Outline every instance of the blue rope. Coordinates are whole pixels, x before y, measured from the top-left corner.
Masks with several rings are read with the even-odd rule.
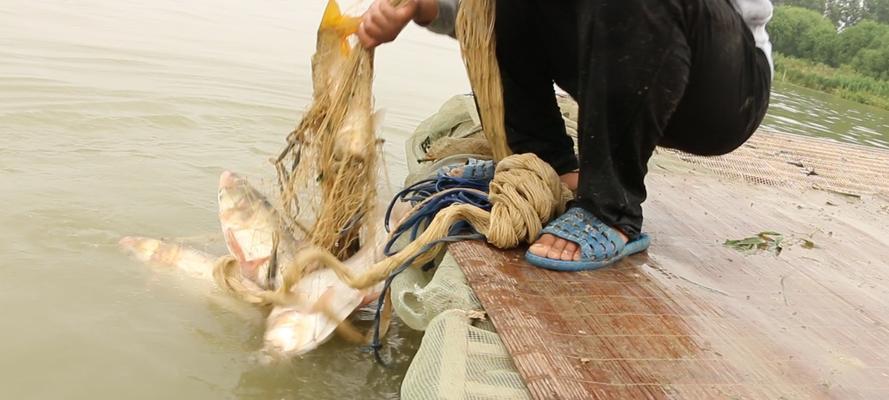
[[[387,232],[392,232],[391,221],[392,211],[397,202],[408,202],[413,205],[424,203],[421,208],[417,210],[397,227],[384,248],[384,254],[390,256],[394,254],[391,247],[409,230],[409,239],[413,242],[419,235],[421,230],[431,222],[440,210],[454,204],[470,204],[487,211],[492,208],[488,197],[485,193],[489,190],[490,179],[476,179],[453,177],[440,172],[436,178],[419,181],[407,187],[394,196],[387,209],[385,215],[384,225]],[[461,227],[465,228],[467,224],[461,222]]]
[[[421,230],[431,222],[440,210],[454,204],[469,204],[490,212],[491,206],[488,195],[490,179],[478,179],[455,177],[439,172],[437,177],[416,182],[395,195],[386,210],[384,224],[386,231],[391,233],[391,237],[384,247],[384,255],[389,256],[394,254],[392,247],[404,234],[408,234],[411,242],[419,236]],[[485,240],[484,236],[480,234],[466,222],[458,222],[449,228],[448,236],[428,244],[392,272],[386,279],[376,306],[374,322],[374,333],[371,345],[375,358],[381,365],[387,366],[380,353],[382,346],[380,339],[381,319],[382,310],[393,279],[412,265],[416,258],[441,244],[469,240]],[[391,219],[392,210],[397,202],[408,202],[412,205],[423,204],[396,227],[392,233]],[[424,271],[433,268],[431,264],[423,266]]]
[[[392,249],[393,246],[403,235],[408,234],[411,241],[415,240],[420,235],[420,230],[427,226],[441,210],[454,204],[468,204],[490,212],[491,206],[487,195],[474,190],[456,189],[449,189],[448,191],[430,196],[423,205],[401,223],[392,233],[384,248],[384,254],[389,257],[395,253]],[[465,228],[469,226],[464,222],[459,222],[460,228]]]
[[[438,245],[446,243],[452,243],[467,240],[485,240],[484,236],[478,233],[460,234],[454,234],[457,223],[451,229],[451,235],[428,244],[422,248],[419,252],[408,259],[391,273],[386,279],[377,302],[374,321],[374,332],[373,339],[370,345],[377,362],[384,366],[387,366],[380,353],[382,346],[380,338],[381,322],[381,316],[385,301],[392,282],[396,276],[408,269],[419,256],[431,250]]]
[[[400,202],[408,202],[414,205],[424,201],[434,194],[451,189],[474,189],[483,192],[488,192],[490,179],[475,179],[456,177],[452,177],[443,173],[439,173],[438,177],[419,181],[407,187],[395,195],[393,199],[390,203],[385,214],[385,227],[387,232],[390,232],[390,225],[391,215],[394,205]]]

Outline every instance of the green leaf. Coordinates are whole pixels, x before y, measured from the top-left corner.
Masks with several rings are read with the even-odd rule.
[[[724,245],[741,252],[747,252],[764,251],[773,252],[778,256],[783,250],[783,246],[784,236],[777,232],[769,231],[759,232],[756,236],[735,240],[725,240]]]

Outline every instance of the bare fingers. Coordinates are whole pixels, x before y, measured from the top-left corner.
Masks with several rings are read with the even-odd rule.
[[[362,17],[362,22],[358,31],[358,36],[361,43],[368,48],[372,48],[395,40],[400,33],[413,18],[418,8],[416,2],[412,0],[406,2],[397,8],[391,5],[388,0],[377,0]]]

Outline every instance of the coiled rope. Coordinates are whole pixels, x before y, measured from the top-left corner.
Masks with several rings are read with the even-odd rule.
[[[278,290],[283,297],[302,276],[301,272],[315,265],[332,268],[345,283],[357,289],[367,289],[386,279],[394,270],[407,263],[409,267],[422,266],[434,258],[444,244],[429,246],[435,242],[448,236],[456,223],[467,222],[491,244],[499,248],[508,249],[535,240],[544,224],[563,211],[567,202],[573,195],[561,182],[557,173],[546,163],[533,154],[522,154],[507,157],[498,163],[495,175],[490,184],[489,200],[491,204],[491,211],[486,211],[471,204],[456,204],[446,207],[438,213],[423,233],[397,253],[373,265],[361,275],[353,274],[345,265],[328,252],[315,248],[310,248],[298,253],[284,274],[284,283]]]
[[[217,284],[250,303],[311,307],[312,305],[299,304],[291,290],[304,276],[320,268],[331,268],[343,282],[356,289],[366,289],[386,280],[397,269],[423,266],[436,257],[445,245],[441,240],[454,234],[453,226],[459,223],[466,222],[491,244],[502,249],[513,248],[536,239],[544,224],[556,216],[564,212],[566,204],[572,197],[571,193],[561,182],[557,173],[548,164],[532,154],[511,155],[498,163],[489,191],[490,212],[473,204],[458,203],[450,205],[440,210],[422,233],[400,251],[369,267],[364,273],[355,274],[331,253],[317,247],[309,246],[298,252],[289,264],[282,266],[283,284],[274,290],[264,290],[240,277],[236,262],[230,257],[223,257],[217,263],[214,273]],[[430,201],[455,189],[448,189],[426,199]],[[425,204],[418,204],[411,215],[422,209]],[[390,239],[399,231],[390,232]]]

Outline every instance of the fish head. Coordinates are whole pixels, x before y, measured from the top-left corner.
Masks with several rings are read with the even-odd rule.
[[[320,314],[297,308],[287,307],[280,307],[274,309],[268,318],[264,338],[264,353],[283,358],[288,358],[304,354],[318,347],[330,335],[317,335],[318,327],[323,323],[324,317]]]
[[[275,307],[268,317],[264,339],[264,352],[280,357],[293,357],[309,352],[328,340],[337,327],[360,303],[363,294],[339,283],[333,271],[327,270],[312,274],[311,279],[318,279],[318,285],[304,282],[303,291],[297,290],[293,293],[297,296],[296,304],[285,307]]]
[[[141,237],[127,236],[119,240],[119,246],[137,259],[142,262],[148,263],[160,261],[159,258],[163,258],[169,249],[166,249],[163,242],[159,240]]]
[[[246,179],[230,171],[225,171],[221,174],[219,182],[218,199],[220,220],[224,226],[235,227],[246,227],[252,224],[258,213],[268,212],[273,209],[264,196],[248,183]]]

